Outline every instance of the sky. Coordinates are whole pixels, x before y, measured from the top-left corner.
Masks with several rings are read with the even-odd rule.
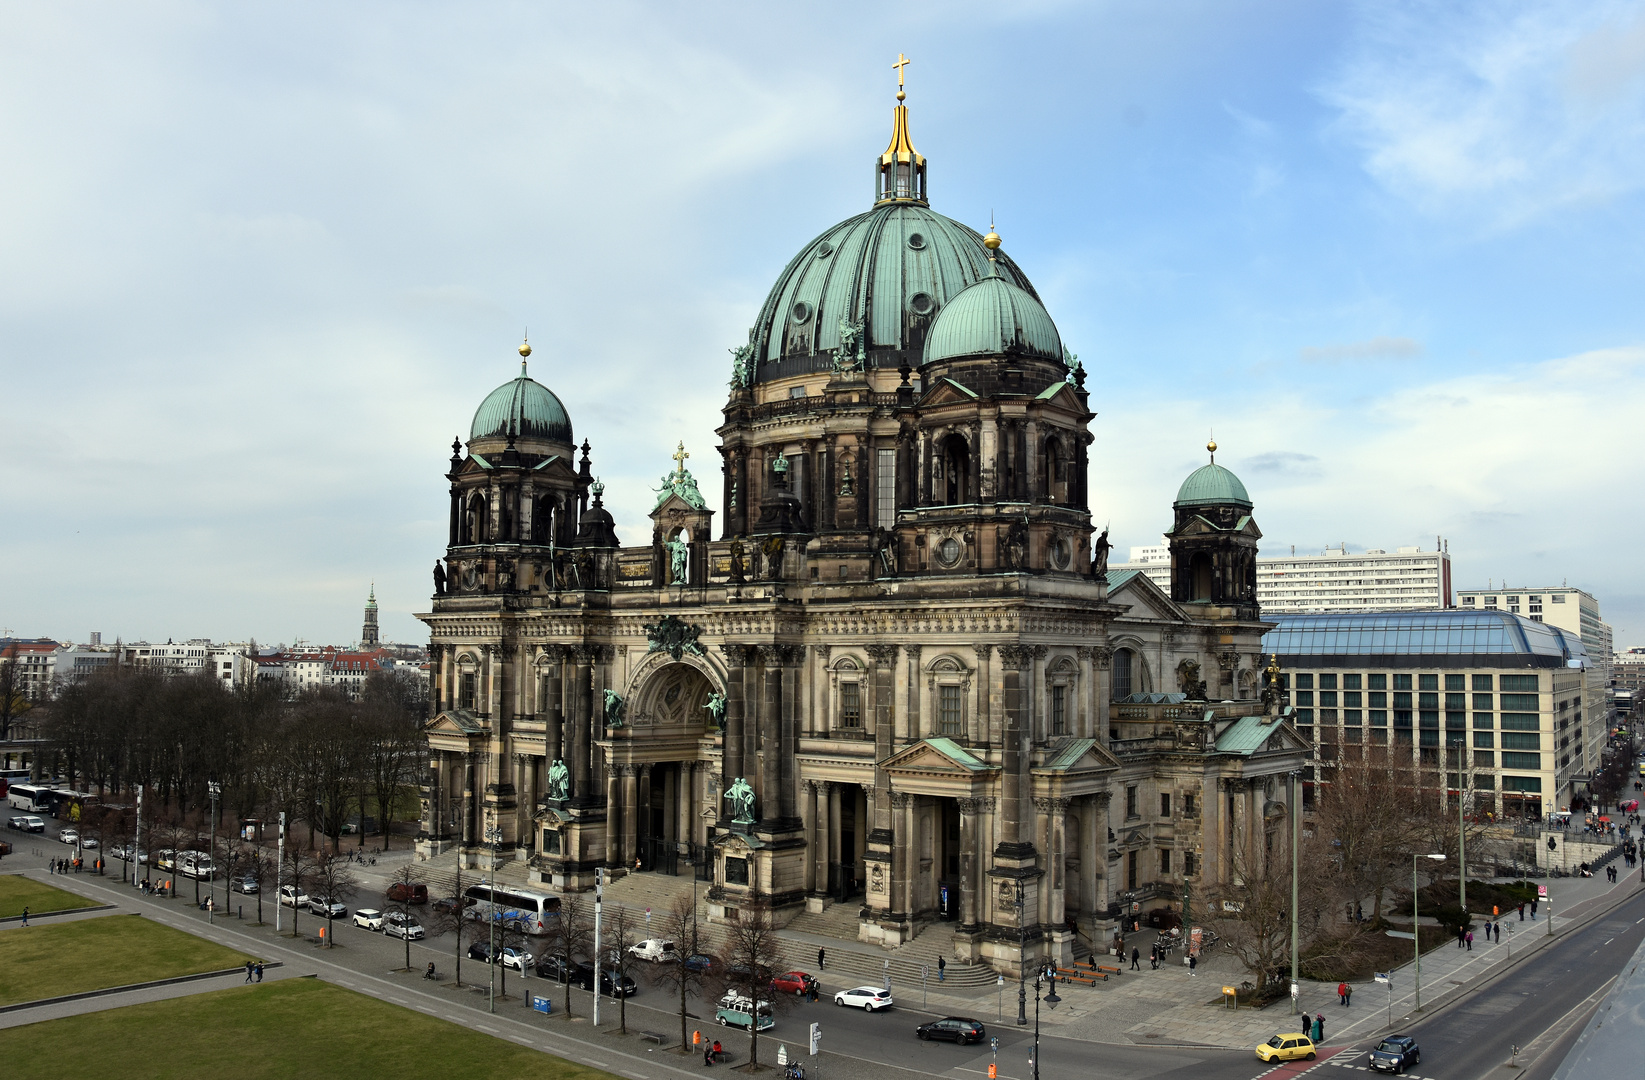
[[[516,346],[529,329],[532,373],[562,398],[600,476],[623,543],[647,541],[651,488],[681,440],[711,501],[729,360],[785,262],[814,236],[871,205],[874,161],[889,137],[897,55],[905,52],[912,137],[928,160],[933,209],[980,229],[992,219],[1091,377],[1093,517],[1120,547],[1158,543],[1178,484],[1202,462],[1207,435],[1251,491],[1266,553],[1449,543],[1457,586],[1574,584],[1596,594],[1620,646],[1645,645],[1645,570],[1612,538],[1645,535],[1633,436],[1645,405],[1645,2],[1028,2],[943,4],[101,3],[15,1],[0,11],[0,630],[32,637],[350,642],[374,582],[386,640],[425,642],[432,565],[445,543],[447,458],[483,396],[517,372]]]

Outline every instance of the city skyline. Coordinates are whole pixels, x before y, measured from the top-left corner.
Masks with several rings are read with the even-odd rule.
[[[385,641],[417,642],[444,536],[445,460],[485,393],[517,373],[520,335],[532,335],[531,373],[563,399],[578,441],[587,438],[623,543],[642,542],[654,486],[681,440],[711,508],[720,510],[713,424],[737,346],[787,258],[826,225],[870,205],[870,166],[888,136],[896,55],[906,51],[912,139],[929,161],[933,208],[984,231],[991,218],[1091,377],[1093,516],[1119,548],[1155,543],[1210,431],[1255,501],[1264,553],[1452,542],[1456,587],[1566,581],[1596,596],[1621,648],[1645,641],[1645,582],[1596,539],[1595,520],[1625,531],[1641,516],[1588,461],[1617,460],[1644,389],[1645,319],[1637,303],[1645,142],[1645,14],[1626,4],[1313,7],[1281,3],[957,9],[941,23],[895,11],[818,27],[803,15],[726,4],[692,14],[627,5],[557,14],[484,7],[447,20],[368,5],[346,11],[22,7],[0,47],[0,84],[15,107],[1,125],[0,189],[14,206],[0,309],[4,495],[13,512],[0,623],[20,637],[352,641],[374,579]],[[819,60],[776,65],[798,34]]]

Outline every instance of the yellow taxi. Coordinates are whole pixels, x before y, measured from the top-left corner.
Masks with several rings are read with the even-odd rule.
[[[1314,1044],[1308,1035],[1301,1033],[1276,1034],[1255,1049],[1256,1057],[1264,1062],[1302,1060],[1314,1060],[1317,1055]]]

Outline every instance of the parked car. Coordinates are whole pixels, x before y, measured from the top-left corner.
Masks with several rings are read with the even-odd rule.
[[[684,965],[691,971],[708,974],[713,970],[715,962],[713,957],[703,953],[695,953],[684,959]]]
[[[540,977],[562,983],[577,982],[580,974],[579,970],[583,965],[573,962],[569,962],[559,956],[546,956],[539,960],[536,966],[536,974]]]
[[[778,992],[805,995],[809,993],[810,989],[816,982],[815,978],[807,973],[800,971],[791,971],[775,976],[771,981],[770,985],[773,990]]]
[[[1386,1071],[1397,1074],[1401,1073],[1408,1067],[1420,1064],[1421,1058],[1420,1050],[1414,1037],[1405,1035],[1394,1035],[1383,1038],[1369,1053],[1367,1065],[1374,1071]]]
[[[336,919],[345,917],[349,914],[346,906],[340,902],[330,898],[321,896],[309,898],[308,906],[310,911],[319,917]]]
[[[473,941],[466,953],[469,959],[488,963],[493,962],[492,944],[487,940]]]
[[[80,838],[78,831],[74,829],[63,829],[59,835],[59,840],[66,844],[75,844],[79,842]]]
[[[756,1025],[756,1017],[758,1030],[764,1031],[774,1026],[774,1020],[769,1002],[761,1001],[757,1005],[749,998],[733,993],[728,993],[720,1001],[715,1013],[715,1020],[723,1026],[738,1027],[746,1030]]]
[[[395,903],[423,904],[428,902],[428,890],[426,884],[398,882],[393,883],[388,887],[386,895],[388,900]]]
[[[680,957],[674,942],[666,939],[649,938],[641,941],[628,949],[629,954],[638,959],[656,963],[678,961]]]
[[[1315,1047],[1309,1036],[1301,1033],[1285,1033],[1276,1035],[1256,1048],[1255,1053],[1257,1058],[1265,1062],[1299,1060],[1314,1060],[1316,1056]]]
[[[399,911],[391,911],[386,915],[383,930],[386,936],[416,940],[421,940],[427,935],[424,927],[413,917]]]
[[[861,1007],[866,1012],[872,1012],[892,1007],[894,1003],[891,993],[879,986],[862,986],[837,992],[834,996],[835,1005]]]
[[[500,950],[501,966],[523,971],[533,964],[535,959],[531,953],[523,948],[513,947],[505,947]]]
[[[186,877],[201,879],[205,880],[215,878],[216,866],[209,856],[202,853],[184,852],[177,860],[179,872]]]
[[[599,993],[613,997],[618,996],[617,986],[621,986],[621,997],[633,996],[637,991],[637,984],[631,977],[623,976],[619,979],[614,970],[604,969],[600,972],[599,985]],[[594,972],[591,964],[580,964],[577,973],[577,983],[582,989],[592,991],[594,986]]]
[[[281,885],[278,892],[278,901],[280,905],[290,907],[306,906],[310,901],[310,897],[295,885]]]
[[[355,925],[370,931],[380,931],[384,930],[385,920],[384,913],[380,910],[368,908],[363,908],[355,911],[352,920]]]
[[[252,895],[260,892],[260,884],[255,876],[246,876],[235,880],[233,887],[235,891],[244,894]]]
[[[477,902],[472,898],[452,896],[442,898],[434,902],[434,912],[441,914],[446,914],[456,911],[463,911]]]
[[[80,846],[86,850],[97,850],[99,847],[99,842],[96,838],[82,837],[80,841]]]
[[[922,1040],[942,1039],[962,1044],[983,1042],[987,1037],[984,1025],[975,1019],[959,1017],[945,1017],[945,1018],[918,1026],[916,1030],[916,1036]]]

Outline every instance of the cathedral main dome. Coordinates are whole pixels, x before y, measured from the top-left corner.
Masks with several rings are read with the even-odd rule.
[[[878,201],[871,210],[838,223],[811,241],[791,260],[772,288],[750,333],[754,382],[828,370],[841,343],[842,322],[849,336],[855,330],[867,368],[919,367],[927,333],[941,311],[964,290],[991,275],[991,264],[1000,277],[1039,302],[1032,285],[1015,263],[998,251],[992,265],[981,233],[930,209],[925,194],[925,159],[913,150],[908,134],[906,106],[896,106],[892,144],[878,160]]]

